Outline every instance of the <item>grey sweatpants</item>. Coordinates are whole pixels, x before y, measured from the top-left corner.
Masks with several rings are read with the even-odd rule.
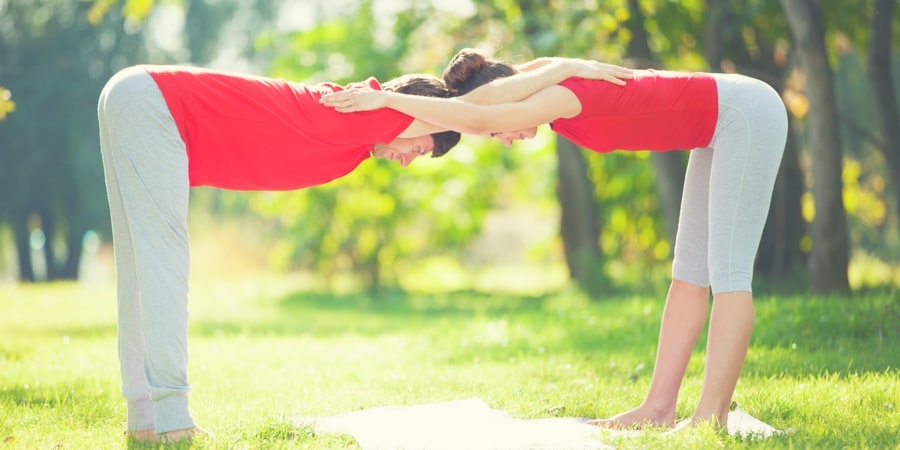
[[[98,110],[101,150],[112,223],[117,281],[118,313],[118,349],[121,367],[122,392],[127,401],[127,430],[137,431],[155,428],[157,433],[193,427],[194,423],[188,408],[187,353],[189,247],[187,225],[189,191],[188,162],[185,145],[158,87],[144,68],[132,67],[121,71],[109,80],[99,98]]]
[[[674,251],[673,278],[699,286],[711,286],[713,294],[724,292],[750,291],[755,257],[767,217],[775,181],[782,157],[787,135],[787,117],[785,107],[778,93],[762,81],[736,74],[716,74],[719,114],[713,138],[708,148],[695,149],[690,152]]]

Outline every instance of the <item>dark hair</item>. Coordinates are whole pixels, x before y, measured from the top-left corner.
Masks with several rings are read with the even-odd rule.
[[[385,91],[391,91],[411,95],[415,95],[444,98],[450,97],[451,93],[441,79],[427,74],[408,74],[391,80],[385,83],[382,87]],[[433,133],[434,149],[430,155],[435,158],[445,154],[459,142],[460,138],[460,133],[453,131],[445,131],[438,133]]]
[[[475,89],[496,79],[511,76],[518,73],[517,69],[508,63],[488,57],[487,53],[481,50],[470,48],[463,48],[455,55],[443,73],[443,80],[453,96],[464,95]]]

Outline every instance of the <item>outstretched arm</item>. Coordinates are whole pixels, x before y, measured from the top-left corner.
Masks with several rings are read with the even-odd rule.
[[[536,59],[519,66],[520,73],[509,77],[495,80],[463,96],[452,99],[437,99],[371,90],[346,90],[323,96],[320,102],[341,112],[364,111],[387,107],[400,111],[418,119],[399,137],[413,137],[448,130],[474,134],[483,134],[495,131],[513,131],[550,122],[558,118],[574,116],[580,112],[581,106],[576,97],[568,90],[555,85],[570,77],[604,80],[620,86],[633,77],[630,69],[610,64],[580,59],[547,57]],[[527,109],[549,100],[542,110],[522,114]],[[497,108],[477,108],[478,105],[497,105]],[[532,96],[537,98],[526,102]],[[537,92],[545,93],[538,97]]]
[[[550,86],[523,100],[505,103],[482,105],[468,102],[461,98],[437,98],[402,94],[384,91],[355,89],[336,92],[322,97],[321,101],[324,105],[333,107],[340,112],[350,112],[384,108],[391,108],[414,117],[422,122],[436,126],[441,130],[452,130],[472,134],[486,134],[492,132],[513,131],[532,127],[551,122],[562,117],[571,117],[580,113],[581,105],[576,96],[569,90],[560,86]]]
[[[555,58],[543,57],[518,66],[519,73],[513,76],[497,79],[460,97],[467,102],[479,104],[492,104],[518,101],[528,97],[542,89],[559,83],[570,77],[576,77],[603,80],[620,86],[625,85],[626,81],[632,78],[632,70],[611,64],[588,60],[569,58]]]

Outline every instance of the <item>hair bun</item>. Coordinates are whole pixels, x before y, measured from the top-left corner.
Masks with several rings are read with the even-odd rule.
[[[488,56],[486,52],[482,50],[471,48],[463,48],[453,58],[443,73],[443,77],[444,81],[451,90],[457,89],[461,85],[471,78],[472,76],[491,64]]]

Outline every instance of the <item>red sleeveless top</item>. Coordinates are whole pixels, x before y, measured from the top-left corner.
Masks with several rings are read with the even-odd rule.
[[[708,146],[714,133],[718,114],[718,99],[715,80],[710,74],[644,70],[634,72],[634,78],[626,82],[626,86],[616,86],[606,81],[570,78],[559,84],[572,91],[581,102],[582,110],[578,116],[566,119],[558,119],[549,125],[554,131],[566,137],[578,145],[597,152],[607,152],[615,150],[640,150],[663,151],[695,148]]]

